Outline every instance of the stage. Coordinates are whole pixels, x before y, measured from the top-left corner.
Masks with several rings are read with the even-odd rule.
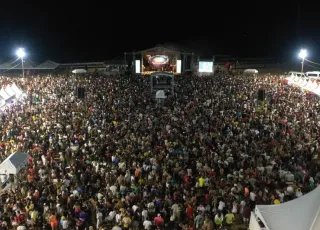
[[[142,75],[148,76],[154,73],[163,72],[175,75],[176,76],[178,76],[182,74],[180,73],[176,73],[172,71],[147,71],[139,73]]]
[[[150,49],[144,50],[137,52],[128,53],[124,53],[125,63],[131,60],[131,68],[133,73],[137,74],[146,75],[150,75],[156,72],[166,72],[172,74],[177,75],[181,74],[184,70],[191,68],[193,61],[193,53],[188,53],[173,49],[170,49],[161,45],[157,45],[156,47]]]

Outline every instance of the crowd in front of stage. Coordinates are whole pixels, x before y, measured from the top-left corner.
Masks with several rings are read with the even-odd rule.
[[[187,76],[176,77],[175,93],[160,103],[156,102],[150,90],[149,78],[143,76],[77,77],[66,76],[0,79],[3,86],[15,82],[27,94],[25,102],[16,102],[1,113],[0,152],[3,159],[13,152],[22,151],[30,154],[30,158],[16,180],[8,178],[9,183],[2,195],[0,206],[1,230],[14,228],[18,230],[33,229],[71,230],[76,229],[110,229],[114,230],[129,229],[211,230],[243,223],[248,224],[251,212],[257,204],[278,204],[297,198],[318,186],[320,177],[318,159],[319,145],[318,98],[291,86],[282,83],[279,77],[273,76],[253,78],[220,74],[213,77]],[[86,89],[85,99],[78,99],[75,93],[78,85]],[[264,87],[266,94],[266,101],[257,100],[258,87]]]

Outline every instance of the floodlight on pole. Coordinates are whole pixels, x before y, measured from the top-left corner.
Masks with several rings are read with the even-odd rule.
[[[303,73],[304,61],[307,56],[307,50],[305,49],[301,49],[299,54],[299,58],[303,59],[302,60],[301,73]]]
[[[24,62],[23,57],[24,59],[25,53],[24,48],[19,48],[16,53],[19,58],[21,59],[22,65],[22,75],[24,79]]]

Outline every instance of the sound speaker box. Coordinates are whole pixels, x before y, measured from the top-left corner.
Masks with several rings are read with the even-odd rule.
[[[265,100],[265,90],[261,89],[259,90],[258,91],[258,100],[263,101]]]
[[[85,97],[85,88],[81,87],[77,87],[77,97],[80,99],[84,99]]]

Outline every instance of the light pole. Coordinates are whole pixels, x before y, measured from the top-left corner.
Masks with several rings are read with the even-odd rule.
[[[24,59],[23,59],[25,55],[25,53],[24,48],[19,48],[16,53],[19,58],[21,59],[22,65],[22,75],[24,79]]]
[[[304,62],[305,59],[307,55],[307,50],[305,49],[301,49],[299,54],[299,58],[301,58],[302,59],[301,74],[303,74]]]

